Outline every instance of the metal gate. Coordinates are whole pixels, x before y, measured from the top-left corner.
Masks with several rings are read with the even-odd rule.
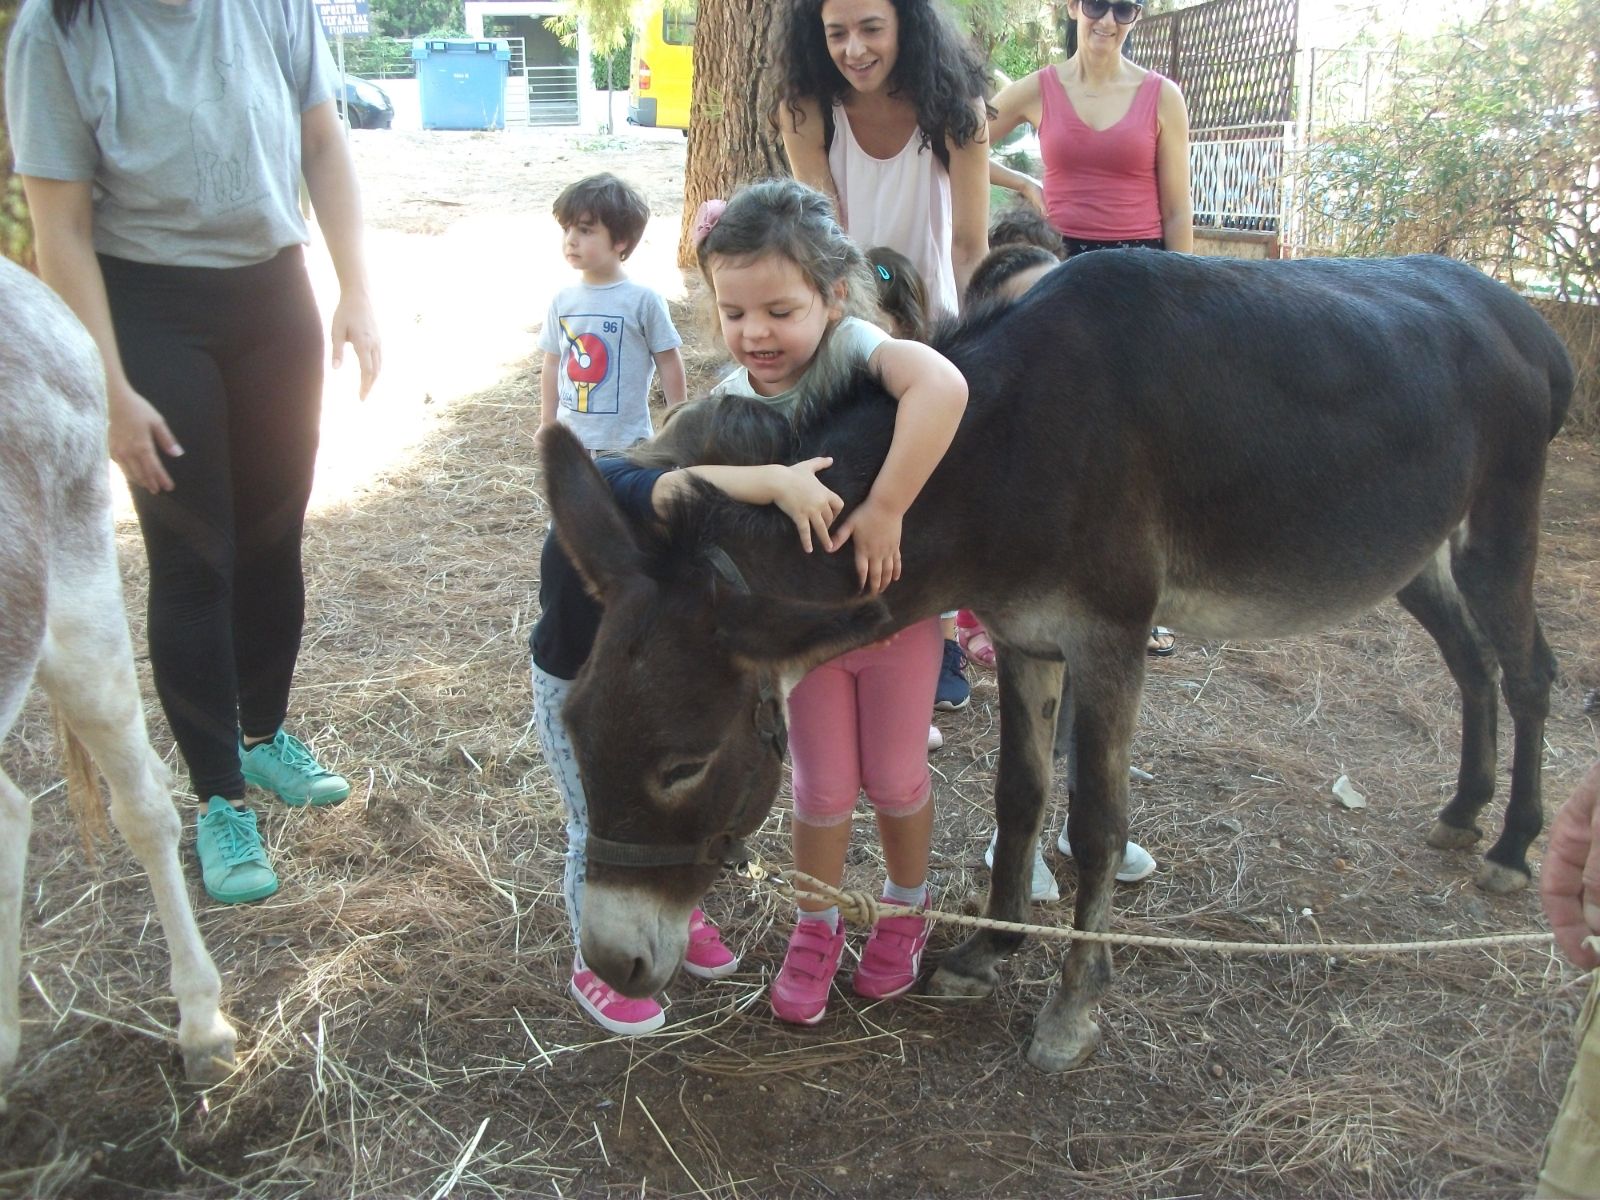
[[[513,37],[507,39],[511,50],[506,97],[506,124],[539,125],[580,125],[578,64],[550,66],[528,66],[526,58],[525,38]]]

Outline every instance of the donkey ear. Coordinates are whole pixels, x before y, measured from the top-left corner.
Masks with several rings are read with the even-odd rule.
[[[718,598],[717,619],[719,640],[735,657],[766,665],[782,664],[802,671],[880,637],[890,621],[889,611],[880,599],[856,602],[847,607],[773,596],[737,595]]]
[[[644,573],[643,558],[632,533],[605,480],[576,436],[559,423],[542,430],[538,438],[545,492],[554,520],[555,532],[571,560],[592,589],[603,598]]]

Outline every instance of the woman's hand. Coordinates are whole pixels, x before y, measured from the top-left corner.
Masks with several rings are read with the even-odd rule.
[[[844,506],[842,499],[816,478],[818,472],[832,465],[832,457],[817,457],[779,469],[774,481],[772,502],[795,522],[804,551],[811,554],[814,540],[829,552],[834,549],[828,530]]]
[[[1552,822],[1539,885],[1544,908],[1561,952],[1580,969],[1600,967],[1600,956],[1584,944],[1587,938],[1600,937],[1600,763],[1594,764]]]
[[[342,364],[344,347],[347,342],[354,350],[360,367],[361,376],[359,396],[364,400],[381,369],[381,344],[377,324],[370,300],[365,292],[342,294],[331,321],[332,366],[337,370]]]
[[[156,409],[139,393],[126,385],[108,390],[109,441],[110,455],[130,482],[152,493],[174,490],[174,482],[162,463],[161,455],[176,457],[183,454],[183,450]]]
[[[1030,178],[1022,186],[1017,189],[1019,195],[1041,216],[1047,216],[1043,194],[1041,185]]]
[[[900,545],[903,515],[870,496],[840,527],[833,540],[833,549],[838,549],[853,538],[855,543],[855,560],[861,587],[870,595],[876,595],[901,576]]]

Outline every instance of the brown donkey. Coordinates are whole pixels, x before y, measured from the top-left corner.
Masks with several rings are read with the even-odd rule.
[[[813,664],[960,603],[979,612],[998,644],[1002,746],[995,789],[999,833],[988,915],[1015,922],[1025,913],[1029,846],[1040,830],[1059,719],[1077,750],[1067,832],[1080,866],[1075,926],[1107,930],[1116,868],[1126,836],[1127,769],[1151,626],[1159,622],[1198,638],[1264,638],[1315,630],[1395,595],[1436,640],[1463,696],[1462,754],[1457,789],[1428,836],[1436,848],[1471,846],[1494,787],[1498,676],[1515,729],[1511,787],[1503,829],[1477,874],[1481,887],[1503,893],[1528,883],[1527,849],[1541,828],[1540,754],[1554,664],[1533,610],[1532,587],[1546,450],[1569,404],[1573,374],[1561,342],[1525,302],[1473,269],[1441,258],[1244,262],[1127,250],[1082,256],[1056,269],[1017,303],[976,312],[935,339],[968,378],[972,397],[957,438],[903,524],[904,577],[876,601],[857,596],[850,554],[802,554],[784,517],[700,493],[660,527],[630,528],[575,440],[557,435],[543,447],[546,482],[560,538],[605,603],[596,645],[566,708],[590,810],[589,879],[581,946],[587,964],[628,995],[657,992],[681,961],[688,914],[736,840],[757,827],[776,795],[784,735],[778,698]],[[837,465],[822,477],[851,504],[863,496],[893,434],[893,406],[872,384],[853,382],[797,437],[793,458],[832,455]],[[1043,1070],[1065,1070],[1091,1054],[1100,1036],[1091,1016],[1112,969],[1106,946],[1074,943],[1059,988],[1038,1017],[1028,1058]],[[1021,937],[983,930],[945,956],[928,983],[934,994],[978,997],[996,986],[995,964]]]
[[[9,732],[36,677],[65,725],[72,806],[89,825],[104,825],[104,809],[86,752],[111,784],[111,816],[147,872],[172,960],[172,986],[179,1008],[178,1040],[191,1081],[215,1083],[233,1070],[235,1031],[219,1010],[220,980],[196,925],[178,858],[180,826],[165,765],[148,743],[118,572],[111,514],[103,366],[90,335],[54,293],[22,269],[0,258],[0,308],[6,328],[0,346],[0,734]],[[28,799],[0,769],[0,1108],[4,1107],[4,1082],[18,1055],[20,923],[31,812]]]

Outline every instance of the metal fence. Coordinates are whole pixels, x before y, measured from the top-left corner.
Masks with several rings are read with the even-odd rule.
[[[1283,225],[1288,200],[1284,180],[1294,116],[1296,47],[1299,0],[1209,0],[1200,4],[1138,21],[1130,34],[1127,52],[1133,60],[1170,78],[1182,89],[1190,112],[1192,192],[1196,226],[1277,235]]]

